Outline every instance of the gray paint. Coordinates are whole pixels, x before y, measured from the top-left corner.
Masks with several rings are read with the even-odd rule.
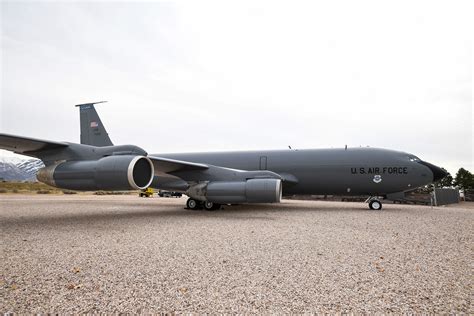
[[[385,149],[371,148],[348,148],[347,150],[343,149],[284,150],[239,152],[200,153],[178,154],[153,154],[155,156],[215,165],[230,168],[246,170],[259,170],[261,163],[261,157],[266,157],[267,169],[288,179],[283,186],[284,195],[295,194],[311,194],[382,195],[409,190],[433,182],[433,172],[413,155],[407,153]],[[153,184],[159,187],[160,181],[156,178]],[[378,182],[378,177],[374,180],[379,175],[382,181]],[[400,174],[399,170],[407,172]],[[179,175],[179,171],[172,174]],[[393,172],[397,167],[397,173]],[[375,168],[379,168],[377,173]]]
[[[92,160],[83,160],[61,161],[38,170],[37,179],[44,183],[66,189],[90,191],[97,190],[126,190],[143,189],[149,186],[153,177],[153,168],[150,160],[142,156],[133,155],[114,155]]]
[[[459,203],[460,199],[459,189],[445,188],[435,188],[433,192],[433,196],[434,204],[437,206]]]
[[[204,191],[198,199],[204,201],[208,201],[221,204],[224,203],[276,203],[280,202],[281,196],[281,179],[251,179],[246,181],[217,181],[209,182],[205,187]],[[190,195],[194,198],[196,195]]]

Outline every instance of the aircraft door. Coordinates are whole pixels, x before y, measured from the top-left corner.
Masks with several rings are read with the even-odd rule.
[[[267,156],[261,156],[260,159],[259,169],[262,170],[267,170]]]

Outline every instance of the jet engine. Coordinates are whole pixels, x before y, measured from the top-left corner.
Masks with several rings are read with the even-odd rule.
[[[69,161],[57,163],[38,170],[37,179],[41,182],[57,187],[66,189],[87,191],[90,190],[138,190],[147,188],[152,182],[154,175],[154,168],[150,159],[143,156],[118,155],[116,156],[109,156],[96,160]]]
[[[244,181],[227,182],[225,181],[218,181],[199,183],[189,188],[186,194],[191,197],[198,200],[222,204],[245,203],[276,203],[280,202],[282,194],[282,183],[280,179],[251,179]]]

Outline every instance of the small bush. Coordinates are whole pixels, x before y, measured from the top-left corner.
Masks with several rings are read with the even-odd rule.
[[[12,190],[13,193],[19,193],[19,190],[17,189]]]
[[[6,193],[9,191],[5,189],[0,189],[0,193]]]
[[[77,194],[77,192],[75,191],[65,190],[61,191],[64,193],[62,194]]]
[[[40,194],[49,194],[52,192],[48,190],[39,190],[35,193]]]

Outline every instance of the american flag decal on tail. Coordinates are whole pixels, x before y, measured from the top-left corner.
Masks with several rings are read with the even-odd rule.
[[[90,127],[93,128],[94,128],[98,127],[98,123],[94,121],[90,123]]]

